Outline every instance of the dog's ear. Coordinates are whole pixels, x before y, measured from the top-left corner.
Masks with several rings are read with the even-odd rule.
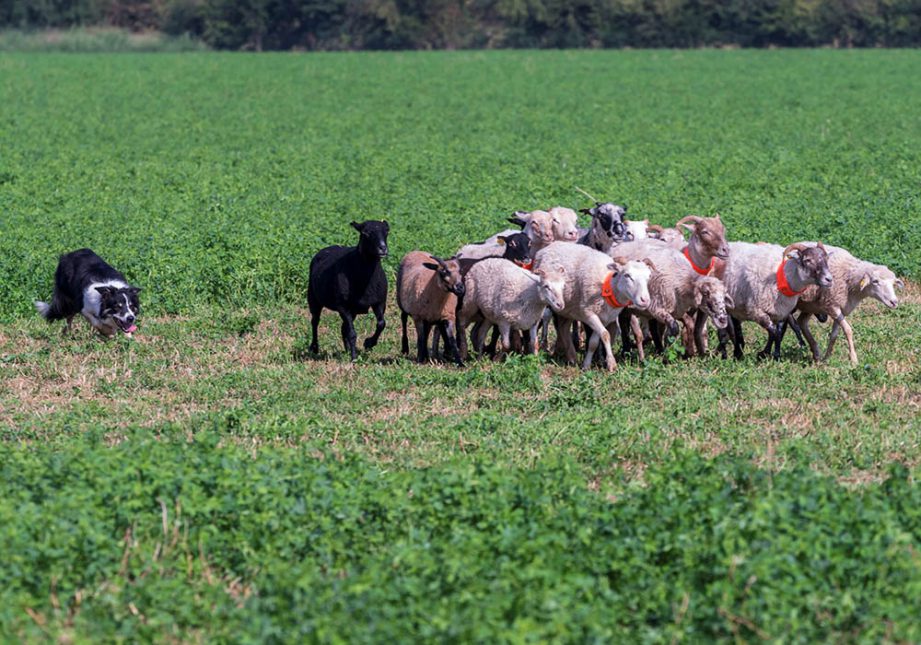
[[[109,297],[117,292],[117,288],[110,286],[97,286],[95,288],[100,295],[104,298]]]
[[[130,295],[135,296],[141,291],[142,291],[142,288],[136,287],[129,287],[127,290]]]

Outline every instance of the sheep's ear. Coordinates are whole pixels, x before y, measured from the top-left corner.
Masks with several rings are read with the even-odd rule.
[[[363,228],[363,224],[353,221],[349,225],[358,231],[361,232]]]
[[[651,259],[649,258],[644,258],[642,261],[649,266],[651,270],[656,271],[657,271],[657,269],[655,265]]]
[[[422,265],[423,267],[436,271],[440,268],[438,264],[436,263],[428,262],[424,262]]]
[[[899,289],[904,289],[905,287],[903,280],[899,279],[895,279],[894,286]]]
[[[734,301],[731,295],[727,294],[726,294],[724,299],[726,307],[733,308],[735,307]]]
[[[508,240],[509,239],[505,236],[498,236],[497,239],[497,243],[501,246],[506,245]]]
[[[705,295],[701,284],[699,283],[695,286],[694,293],[694,302],[696,307],[700,308],[703,302],[704,296]]]
[[[870,283],[871,279],[870,275],[868,274],[864,274],[859,284],[859,288],[862,290],[866,288],[866,286]]]
[[[387,220],[382,220],[381,222],[384,226],[389,233],[390,226],[389,228],[389,224]]]
[[[535,275],[541,278],[547,277],[546,276],[546,272],[542,269],[538,269],[531,272]]]
[[[581,209],[579,209],[579,212],[588,215],[593,216],[593,209],[585,208]]]
[[[516,215],[507,219],[511,223],[522,228],[526,226],[527,222],[519,217]]]

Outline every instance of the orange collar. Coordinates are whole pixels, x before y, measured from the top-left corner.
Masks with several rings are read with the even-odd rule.
[[[689,262],[691,266],[695,272],[701,275],[708,275],[711,271],[714,264],[715,258],[711,257],[710,264],[706,268],[702,268],[696,265],[691,258],[689,251],[689,246],[686,246],[683,251],[683,254]]]
[[[803,293],[805,289],[798,291],[794,291],[790,286],[786,277],[784,270],[786,259],[783,259],[778,267],[776,274],[776,279],[778,291],[782,294],[788,297],[795,297]]]
[[[528,271],[532,271],[533,263],[533,259],[531,262],[526,264],[516,261],[515,260],[515,264]]]
[[[627,300],[627,303],[620,303],[616,298],[614,293],[612,281],[613,281],[614,272],[612,270],[604,279],[602,285],[602,296],[609,305],[614,308],[624,308],[632,305],[632,301]]]

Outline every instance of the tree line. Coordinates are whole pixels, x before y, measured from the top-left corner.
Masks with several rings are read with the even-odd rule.
[[[187,34],[219,49],[260,50],[458,49],[467,48],[617,48],[626,47],[679,48],[713,46],[767,47],[771,46],[908,47],[921,45],[921,0],[0,0],[0,29],[38,29],[107,26],[139,31],[156,30],[173,35]]]

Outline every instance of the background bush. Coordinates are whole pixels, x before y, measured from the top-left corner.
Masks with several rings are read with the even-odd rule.
[[[0,5],[0,28],[37,29],[105,25],[135,30],[160,30],[173,35],[191,35],[216,48],[261,50],[266,49],[454,49],[458,48],[685,47],[736,45],[747,47],[784,46],[904,47],[921,45],[921,0],[678,0],[672,3],[653,0],[295,0],[74,0],[67,2],[1,0]]]

